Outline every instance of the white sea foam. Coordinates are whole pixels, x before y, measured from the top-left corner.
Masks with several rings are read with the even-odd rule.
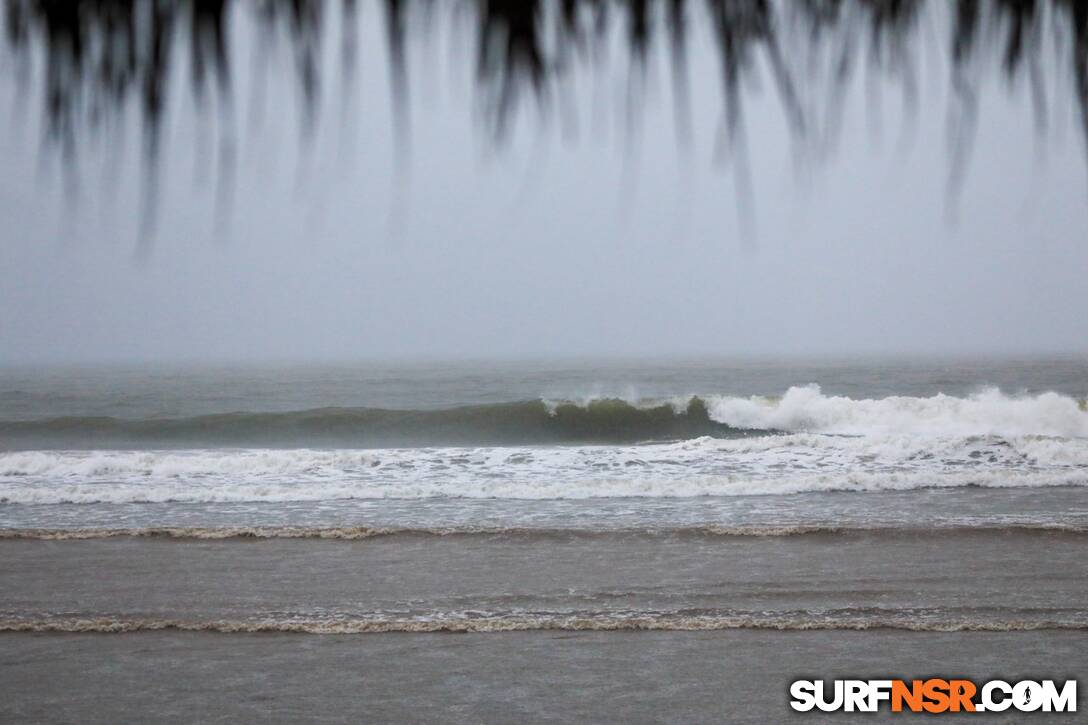
[[[975,533],[1066,535],[1079,537],[1088,534],[1088,526],[1071,523],[990,522],[981,523],[944,522],[923,527],[894,526],[883,523],[860,525],[795,524],[779,525],[708,525],[580,528],[576,527],[508,526],[380,527],[358,526],[311,527],[301,526],[171,526],[48,528],[0,528],[0,540],[33,540],[62,541],[131,538],[214,540],[239,539],[295,539],[360,540],[384,537],[454,537],[458,536],[553,539],[583,539],[604,536],[652,536],[667,535],[696,538],[777,538],[822,535],[901,535],[905,533],[919,535]]]
[[[920,632],[1086,630],[1088,623],[1080,613],[1017,610],[982,612],[847,609],[832,611],[792,612],[748,611],[660,611],[656,610],[539,612],[525,611],[437,611],[408,616],[381,612],[317,616],[303,614],[253,615],[230,618],[164,618],[112,615],[44,614],[15,616],[0,614],[0,632],[79,632],[118,633],[167,630],[227,632],[291,632],[325,634],[352,634],[398,632],[438,632],[481,633],[552,630],[567,631],[704,631],[746,629],[765,629],[789,631],[894,629]]]
[[[1010,396],[995,388],[986,388],[966,398],[940,394],[930,397],[893,396],[880,399],[852,399],[848,397],[824,395],[817,385],[791,387],[781,398],[713,396],[706,398],[712,419],[739,428],[760,428],[796,432],[838,433],[859,435],[900,434],[931,436],[970,436],[975,435],[1088,437],[1088,413],[1076,399],[1051,392],[1030,396]]]
[[[176,450],[19,451],[0,453],[0,503],[190,502],[296,501],[440,497],[544,499],[772,494],[838,490],[866,491],[965,486],[990,487],[1088,485],[1088,413],[1072,398],[1053,393],[1015,397],[990,388],[968,397],[894,397],[866,400],[823,395],[817,386],[792,387],[780,398],[705,397],[711,417],[733,427],[784,430],[790,433],[721,439],[708,437],[654,445],[387,448],[359,450],[198,449]],[[672,405],[684,410],[689,400],[676,399]]]
[[[668,444],[636,446],[521,447],[336,450],[43,451],[0,453],[0,502],[15,503],[312,501],[330,499],[428,498],[437,497],[545,499],[645,496],[652,497],[791,493],[836,490],[866,491],[965,486],[1044,486],[1088,484],[1088,440],[1032,436],[926,437],[902,434],[859,437],[806,433],[738,439],[703,438]]]

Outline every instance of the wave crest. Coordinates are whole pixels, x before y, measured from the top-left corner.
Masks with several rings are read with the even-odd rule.
[[[792,386],[781,397],[694,395],[665,399],[622,400],[615,398],[592,398],[579,401],[536,400],[428,410],[399,410],[368,408],[329,408],[269,413],[240,412],[179,418],[131,419],[91,416],[0,422],[0,448],[166,448],[239,446],[376,448],[397,446],[454,445],[620,444],[712,437],[733,438],[778,432],[861,435],[974,436],[984,435],[1088,438],[1088,414],[1083,401],[1052,392],[1014,397],[991,387],[964,398],[939,394],[929,397],[894,396],[878,399],[858,399],[823,394],[818,385]]]
[[[676,440],[702,436],[729,437],[748,433],[711,419],[704,400],[695,396],[680,407],[664,401],[635,403],[612,398],[575,402],[524,401],[433,410],[399,410],[368,408],[328,408],[272,413],[230,413],[179,418],[133,419],[93,416],[24,421],[0,421],[0,445],[10,449],[19,444],[29,447],[183,447],[197,445],[315,445],[360,448],[412,445],[494,445],[568,443],[630,443],[651,440]]]
[[[708,399],[707,406],[712,420],[737,428],[762,428],[783,431],[867,435],[976,436],[980,435],[1088,437],[1088,414],[1082,401],[1052,392],[1035,395],[1010,396],[995,388],[986,388],[965,398],[940,394],[929,397],[892,396],[880,399],[853,399],[848,397],[824,395],[817,384],[791,387],[781,398],[719,396]]]

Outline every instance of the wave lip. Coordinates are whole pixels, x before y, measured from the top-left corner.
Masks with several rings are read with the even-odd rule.
[[[1085,402],[1052,392],[1014,396],[989,387],[965,398],[940,394],[929,397],[892,396],[875,400],[824,395],[818,385],[792,386],[781,397],[708,395],[692,395],[661,399],[591,398],[579,401],[534,400],[423,410],[335,407],[282,412],[257,413],[239,412],[176,418],[132,419],[88,416],[0,422],[0,449],[116,448],[257,447],[296,447],[307,446],[361,448],[440,445],[625,444],[710,437],[729,439],[777,432],[853,435],[904,435],[925,437],[1026,436],[1088,438],[1088,412]]]
[[[0,504],[165,503],[210,503],[443,498],[562,499],[719,496],[837,491],[879,491],[930,488],[1088,486],[1088,411],[1073,398],[1052,393],[1016,397],[989,388],[972,396],[892,397],[869,401],[823,395],[817,386],[790,388],[781,398],[694,397],[633,403],[614,399],[551,403],[536,401],[424,411],[326,409],[289,413],[235,414],[171,420],[65,419],[0,423]],[[103,448],[117,436],[133,445],[127,448]],[[248,439],[260,439],[264,447],[232,446]],[[202,438],[215,439],[206,447],[182,447]],[[300,440],[313,445],[295,448],[283,447]],[[73,448],[59,447],[72,436]]]
[[[362,448],[407,445],[592,443],[630,443],[651,440],[674,440],[706,436],[728,437],[749,433],[710,418],[705,402],[694,396],[681,407],[666,401],[635,403],[612,398],[591,400],[581,403],[537,400],[430,410],[400,410],[369,408],[328,408],[272,413],[229,413],[182,418],[130,419],[97,416],[56,418],[28,421],[0,421],[0,443],[49,448],[64,447],[141,446],[184,447],[202,443],[223,446],[305,444]]]
[[[818,385],[792,386],[781,398],[712,396],[706,400],[711,420],[739,428],[763,428],[791,432],[835,433],[852,435],[903,434],[927,436],[1026,436],[1031,435],[1088,438],[1088,412],[1085,401],[1051,392],[1034,395],[1012,396],[993,388],[984,388],[967,398],[940,394],[929,397],[892,396],[879,399],[853,399],[848,397],[824,395]]]

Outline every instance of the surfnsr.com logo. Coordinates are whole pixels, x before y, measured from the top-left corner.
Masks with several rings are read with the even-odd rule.
[[[873,680],[796,680],[790,686],[790,706],[796,711],[805,712],[814,711],[876,712],[886,703],[892,712],[934,713],[985,712],[1001,712],[1011,710],[1023,712],[1077,712],[1077,680],[1070,680],[1060,683],[1053,680],[1025,680],[1013,683],[993,679],[980,685],[965,679],[932,679],[906,681],[899,679]]]

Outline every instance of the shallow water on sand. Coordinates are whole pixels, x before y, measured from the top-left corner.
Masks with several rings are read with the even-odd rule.
[[[131,636],[7,634],[1,659],[14,664],[0,680],[0,719],[15,721],[55,720],[110,723],[131,720],[133,713],[148,713],[161,722],[224,720],[247,722],[339,722],[358,719],[387,722],[682,722],[686,723],[859,722],[858,714],[799,714],[788,709],[788,683],[796,679],[922,675],[938,672],[1009,681],[1036,678],[1071,679],[1088,668],[1088,634],[1065,632],[1003,633],[956,633],[734,630],[714,632],[529,632],[461,635],[379,634],[363,637],[317,637],[287,634],[243,635],[154,631]],[[1030,721],[1071,722],[1075,715],[1035,712]],[[1023,722],[1022,713],[987,714],[985,722]],[[902,719],[885,711],[866,719]]]
[[[599,531],[521,529],[492,533],[401,532],[355,539],[121,537],[41,541],[30,537],[0,542],[6,555],[0,570],[0,630],[121,631],[167,628],[226,631],[377,632],[382,631],[505,631],[527,629],[842,629],[983,630],[1088,629],[1088,580],[1080,566],[1088,552],[1088,531],[964,527],[923,529],[813,530],[749,536],[715,529]]]

